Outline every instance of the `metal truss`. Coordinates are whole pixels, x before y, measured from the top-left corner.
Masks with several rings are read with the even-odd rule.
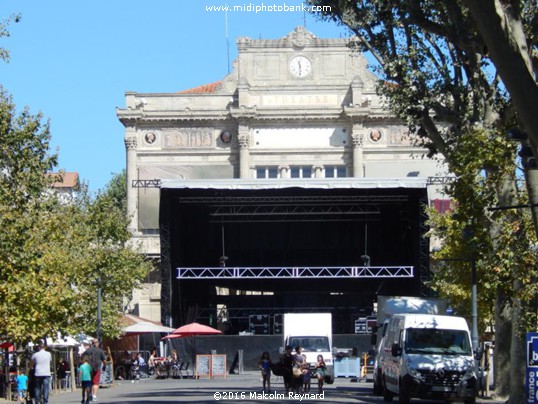
[[[161,184],[161,180],[159,179],[143,180],[137,179],[139,180],[132,180],[132,188],[160,188]]]
[[[340,196],[254,196],[224,197],[220,196],[204,197],[193,197],[179,198],[179,204],[206,204],[209,210],[210,220],[225,223],[239,220],[243,222],[250,221],[258,222],[269,221],[273,222],[310,221],[341,221],[364,220],[367,216],[370,221],[381,213],[380,204],[400,203],[407,202],[408,197],[395,195],[389,196]]]
[[[297,204],[297,203],[314,205],[332,203],[345,204],[343,203],[355,204],[359,203],[364,204],[394,203],[405,202],[409,199],[407,195],[379,195],[373,196],[365,195],[343,196],[344,195],[328,196],[311,195],[309,196],[220,196],[198,197],[181,197],[177,199],[180,204],[201,204],[199,203],[224,205],[227,204],[257,204],[261,203],[286,204]]]
[[[272,317],[279,314],[288,313],[302,313],[335,312],[342,310],[350,311],[350,307],[337,307],[333,306],[329,307],[300,307],[294,306],[292,307],[282,307],[278,308],[258,307],[230,308],[228,307],[220,309],[212,308],[199,308],[197,314],[197,318],[208,318],[212,316],[222,317],[232,319],[239,319],[248,320],[250,315],[268,315]],[[359,312],[358,307],[355,311]]]
[[[427,198],[421,198],[420,203],[419,223],[420,229],[419,254],[419,270],[418,268],[420,283],[420,295],[424,297],[430,297],[431,293],[430,282],[430,273],[429,256],[430,252],[429,250],[430,240],[425,236],[429,230],[429,226],[427,224],[428,216],[426,212],[426,207],[428,206],[428,202]]]
[[[220,218],[225,221],[228,218],[236,218],[249,219],[259,221],[261,217],[270,217],[272,222],[276,218],[280,217],[285,218],[290,221],[299,216],[303,219],[309,218],[309,221],[317,221],[334,220],[338,218],[341,220],[348,220],[351,216],[380,215],[380,210],[378,206],[342,205],[305,204],[301,205],[291,204],[280,204],[278,205],[232,205],[210,206],[210,216]]]
[[[382,266],[380,267],[208,267],[186,268],[177,268],[177,279],[265,279],[270,278],[279,279],[300,278],[304,279],[335,278],[412,278],[414,275],[414,266]]]

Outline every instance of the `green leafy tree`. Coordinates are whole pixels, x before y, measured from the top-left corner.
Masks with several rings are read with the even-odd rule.
[[[324,10],[324,16],[348,27],[354,35],[356,50],[369,52],[377,63],[375,67],[381,79],[378,91],[385,96],[389,108],[425,139],[423,144],[431,149],[431,155],[441,152],[451,171],[459,177],[456,185],[447,191],[454,196],[460,196],[464,189],[467,196],[457,200],[465,215],[460,216],[459,225],[488,230],[492,248],[490,255],[496,254],[501,247],[502,232],[504,228],[518,228],[518,223],[522,223],[522,211],[510,211],[508,215],[492,214],[485,208],[498,205],[516,205],[519,191],[515,185],[515,148],[499,137],[518,115],[518,110],[505,93],[503,84],[487,52],[488,47],[474,19],[474,15],[459,1],[436,2],[428,1],[384,1],[310,0],[311,4],[330,6]],[[510,395],[513,403],[521,402],[523,389],[521,364],[524,345],[521,316],[527,302],[521,300],[519,270],[513,265],[507,267],[512,283],[495,282],[500,286],[496,291],[496,351],[498,391],[503,395]],[[481,135],[487,134],[486,138],[502,145],[494,156],[501,160],[476,158],[471,146]],[[525,13],[519,16],[522,30],[529,38],[534,38],[535,14]],[[519,250],[529,251],[529,238],[517,237],[521,249],[511,244],[513,255]],[[535,3],[524,1],[525,7],[530,10],[536,7]],[[487,277],[494,277],[496,273],[488,273]],[[475,249],[485,247],[479,243]],[[461,238],[461,233],[452,235]],[[483,178],[491,179],[484,183]]]
[[[42,124],[40,115],[33,116],[26,109],[18,116],[10,97],[2,92],[0,100],[0,333],[18,342],[24,342],[60,332],[73,334],[79,332],[96,333],[97,291],[99,285],[102,291],[102,329],[105,336],[114,337],[120,334],[118,318],[133,291],[151,268],[144,256],[127,245],[130,235],[127,229],[127,219],[121,205],[109,188],[92,200],[85,191],[69,204],[62,204],[50,187],[53,178],[47,174],[56,166],[57,156],[49,153],[50,132],[48,123]]]
[[[453,2],[453,7],[460,7],[464,12],[468,9],[486,46],[485,51],[494,64],[503,82],[510,94],[519,118],[524,128],[528,132],[535,155],[538,156],[538,120],[535,107],[538,102],[538,7],[537,1],[497,0],[463,0],[463,3]]]
[[[105,188],[102,193],[113,200],[114,205],[118,208],[123,212],[125,217],[127,214],[127,182],[126,169],[124,169],[119,173],[113,174],[111,179]]]
[[[43,124],[41,115],[31,115],[26,108],[19,116],[10,97],[0,87],[0,277],[0,329],[4,335],[12,335],[12,330],[24,327],[41,327],[39,307],[39,301],[42,296],[42,286],[48,282],[44,280],[49,274],[44,273],[38,265],[39,254],[31,248],[35,234],[32,230],[41,224],[42,214],[49,211],[55,203],[43,194],[50,180],[45,174],[56,165],[58,156],[49,154],[50,129],[48,123]],[[15,325],[14,319],[19,321]]]
[[[13,14],[8,18],[3,18],[0,22],[0,39],[10,36],[10,32],[8,29],[9,25],[14,22],[16,23],[20,21],[21,17],[17,14]],[[8,62],[10,57],[9,50],[1,45],[0,47],[0,60]]]

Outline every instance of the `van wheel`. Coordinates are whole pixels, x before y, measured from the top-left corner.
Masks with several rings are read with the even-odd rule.
[[[381,378],[379,375],[375,375],[374,377],[373,384],[373,394],[379,396],[381,396],[383,393],[383,388],[381,382]]]
[[[399,404],[409,404],[410,400],[410,396],[408,388],[405,383],[404,384],[400,378],[399,383]]]
[[[385,402],[392,402],[393,398],[394,395],[387,389],[386,384],[387,383],[383,382],[383,398]]]

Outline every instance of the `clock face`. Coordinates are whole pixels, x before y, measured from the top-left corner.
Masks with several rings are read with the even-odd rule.
[[[290,72],[293,76],[301,78],[306,76],[310,73],[312,68],[311,63],[309,59],[303,56],[297,56],[290,60],[289,66]]]

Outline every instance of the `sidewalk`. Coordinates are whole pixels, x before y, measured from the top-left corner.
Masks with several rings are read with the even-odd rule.
[[[158,380],[153,378],[149,379],[143,379],[137,382],[125,381],[116,381],[114,386],[99,389],[97,404],[112,403],[122,403],[126,404],[143,403],[153,404],[170,402],[193,403],[214,403],[218,401],[252,402],[256,401],[275,402],[327,402],[372,403],[383,403],[383,397],[372,396],[372,382],[355,382],[348,378],[336,378],[334,385],[326,385],[323,399],[317,398],[300,401],[298,397],[293,399],[285,395],[282,378],[273,376],[272,380],[271,389],[273,396],[262,397],[261,380],[259,372],[248,372],[240,375],[230,375],[226,378],[211,379],[172,379]],[[62,404],[66,403],[77,404],[81,402],[81,392],[79,388],[76,392],[51,393],[49,400],[49,404]],[[476,403],[485,404],[501,404],[501,402],[488,399],[478,399]],[[441,402],[425,400],[413,400],[420,404],[437,404]],[[316,393],[317,387],[313,383],[311,393]],[[0,399],[0,403],[9,403],[9,401]]]

